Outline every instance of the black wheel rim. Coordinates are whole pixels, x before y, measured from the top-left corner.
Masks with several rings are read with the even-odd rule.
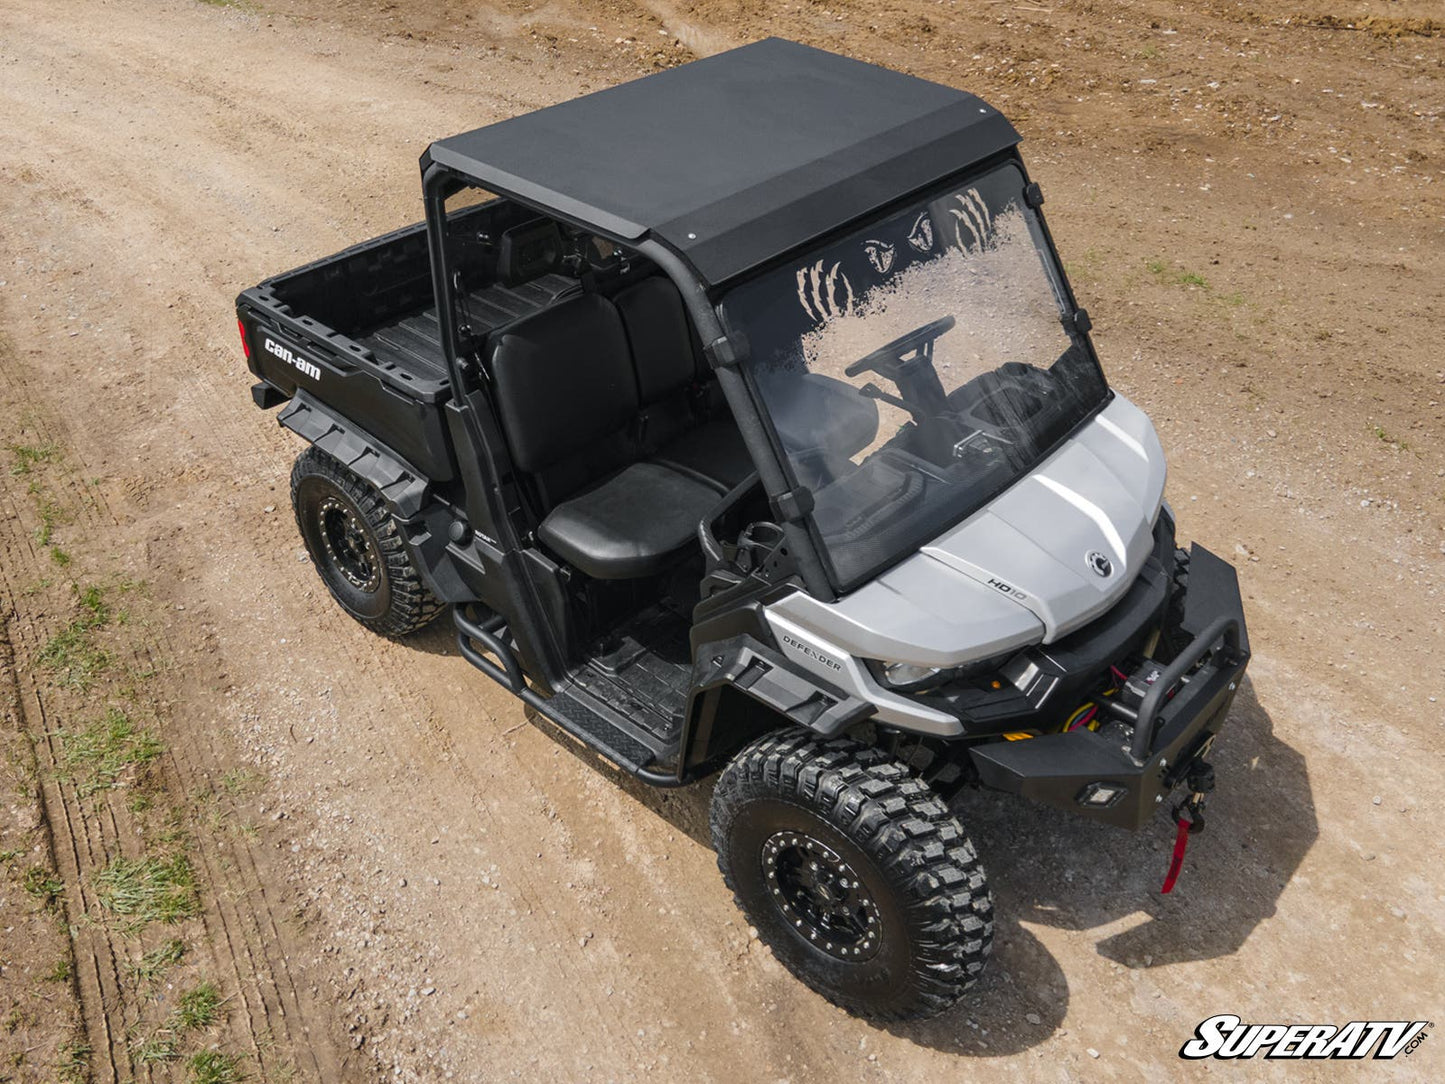
[[[375,546],[359,517],[349,505],[335,497],[327,497],[320,503],[319,514],[321,539],[331,565],[354,586],[363,591],[375,592],[380,584],[380,559]]]
[[[795,931],[814,947],[840,960],[859,961],[871,958],[879,949],[882,930],[878,908],[855,870],[829,847],[805,833],[786,831],[771,835],[762,848],[762,865],[769,897]]]

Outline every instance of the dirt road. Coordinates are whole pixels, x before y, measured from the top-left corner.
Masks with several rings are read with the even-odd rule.
[[[0,10],[0,423],[12,473],[0,474],[0,587],[15,682],[11,722],[35,743],[35,770],[17,753],[0,992],[6,1072],[23,1079],[201,1079],[198,1057],[263,1080],[913,1080],[1203,1077],[1175,1055],[1200,1018],[1223,1011],[1266,1023],[1440,1018],[1445,889],[1434,803],[1445,746],[1445,320],[1439,290],[1445,278],[1445,37],[1426,0],[1349,4],[1177,5],[1149,0],[798,5],[581,3],[229,5],[178,0],[9,0]],[[1257,659],[1216,758],[1222,785],[1175,896],[1159,897],[1169,826],[1126,836],[1014,802],[972,795],[961,804],[994,883],[1001,920],[992,972],[961,1009],[926,1025],[877,1029],[844,1016],[791,980],[748,935],[703,842],[709,788],[647,794],[574,754],[459,658],[441,627],[404,646],[374,640],[329,604],[297,540],[284,486],[296,442],[251,406],[230,304],[242,286],[421,216],[416,158],[429,140],[773,31],[972,88],[1014,117],[1113,382],[1153,414],[1167,448],[1181,529],[1240,565]],[[104,870],[181,854],[190,873],[174,913],[123,922]],[[113,710],[145,729],[117,738],[121,768],[83,767],[78,735]],[[75,949],[71,975],[40,978],[44,937],[68,927]],[[1440,1079],[1438,1038],[1385,1070],[1391,1078]],[[180,993],[212,984],[222,999],[212,1022],[180,1023]],[[1269,1063],[1253,1073],[1296,1080],[1317,1070]],[[62,890],[25,880],[52,865]],[[26,795],[39,797],[45,823],[27,822]],[[66,1033],[67,998],[85,1027]]]

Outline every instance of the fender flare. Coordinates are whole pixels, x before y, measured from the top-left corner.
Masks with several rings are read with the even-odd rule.
[[[704,716],[716,710],[718,695],[726,688],[764,705],[787,722],[813,731],[823,738],[832,737],[875,713],[875,705],[820,682],[817,678],[792,667],[783,656],[750,635],[740,635],[729,639],[702,644],[695,651],[692,687],[686,718],[692,735],[711,722]]]
[[[420,513],[429,495],[431,481],[362,429],[318,402],[306,391],[298,390],[288,405],[278,415],[278,422],[347,467],[377,490],[399,520],[412,520]]]

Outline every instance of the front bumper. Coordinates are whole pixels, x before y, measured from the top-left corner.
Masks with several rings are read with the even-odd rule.
[[[1019,794],[1111,824],[1131,828],[1141,827],[1187,774],[1191,763],[1203,758],[1227,717],[1250,657],[1237,575],[1232,566],[1196,544],[1192,549],[1182,628],[1192,639],[1165,672],[1141,707],[1133,735],[1121,741],[1117,731],[1084,729],[1038,736],[1027,740],[990,742],[970,750],[983,784]],[[1185,683],[1176,683],[1177,676],[1189,670]],[[1168,688],[1177,688],[1166,702]]]

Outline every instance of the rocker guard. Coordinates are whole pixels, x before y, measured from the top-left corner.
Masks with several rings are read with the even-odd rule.
[[[1189,763],[1205,754],[1213,738],[1225,722],[1250,656],[1237,577],[1232,566],[1196,544],[1192,549],[1183,629],[1193,634],[1193,639],[1155,685],[1160,692],[1141,705],[1142,726],[1132,747],[1090,730],[1049,734],[1025,740],[992,742],[969,751],[985,785],[1021,795],[1119,827],[1140,828],[1185,774]],[[1165,684],[1204,658],[1205,662],[1169,701],[1163,702]],[[1083,800],[1098,784],[1121,790],[1108,805],[1089,805]]]

